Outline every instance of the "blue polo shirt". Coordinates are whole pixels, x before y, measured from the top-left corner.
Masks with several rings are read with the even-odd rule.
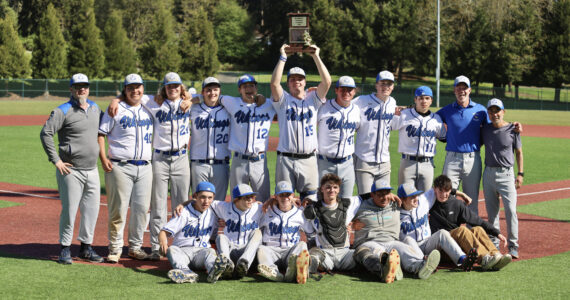
[[[446,138],[447,140],[446,151],[450,151],[464,153],[480,151],[481,141],[481,125],[487,122],[487,112],[484,106],[470,100],[468,107],[462,107],[456,101],[448,105],[436,112],[447,125],[447,133]]]

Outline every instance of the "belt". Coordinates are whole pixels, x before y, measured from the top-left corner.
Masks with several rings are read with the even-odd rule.
[[[404,159],[408,159],[413,161],[424,162],[428,162],[433,160],[433,157],[420,157],[403,154],[402,153],[402,158]]]
[[[163,151],[156,149],[155,150],[156,153],[166,155],[174,156],[178,156],[186,154],[187,151],[186,146],[186,145],[181,148],[181,149],[173,151]]]
[[[332,158],[318,154],[318,158],[322,160],[326,160],[333,163],[337,163],[337,164],[345,162],[351,159],[352,157],[353,156],[349,156],[342,158]]]
[[[110,159],[111,161],[116,162],[122,163],[126,163],[138,166],[147,165],[149,164],[149,161],[147,160],[126,160]]]
[[[239,158],[244,159],[255,162],[258,161],[259,161],[265,158],[265,152],[261,152],[257,155],[255,156],[251,156],[234,152],[234,156]]]
[[[216,164],[225,164],[229,163],[230,159],[231,158],[227,157],[224,159],[219,160],[217,159],[201,159],[191,160],[191,162],[204,163],[213,165]]]
[[[302,159],[309,158],[315,155],[315,153],[314,152],[309,154],[290,153],[286,153],[278,151],[277,150],[277,154],[280,155],[287,157],[296,158],[300,158]]]

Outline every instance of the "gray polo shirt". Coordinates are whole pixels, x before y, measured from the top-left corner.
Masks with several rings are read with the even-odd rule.
[[[75,169],[92,169],[97,167],[97,162],[99,151],[97,140],[99,124],[102,112],[96,103],[87,100],[89,107],[84,111],[76,100],[72,98],[52,111],[40,134],[42,144],[50,162],[54,164],[60,160],[64,162],[72,164]],[[58,153],[53,140],[56,133],[58,137]]]
[[[514,149],[518,149],[522,148],[522,144],[520,134],[514,131],[515,127],[514,124],[510,123],[499,128],[495,128],[492,124],[484,124],[481,131],[483,142],[485,146],[485,165],[491,167],[510,167],[514,166]]]
[[[354,241],[354,246],[357,247],[363,243],[369,241],[384,242],[397,241],[399,237],[400,227],[400,212],[397,203],[392,202],[383,208],[378,206],[374,203],[372,197],[362,203],[354,219],[357,219],[364,224],[363,228],[355,232]]]

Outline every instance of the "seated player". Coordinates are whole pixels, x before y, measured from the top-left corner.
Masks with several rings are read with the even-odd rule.
[[[433,206],[436,197],[433,189],[430,189],[425,193],[416,189],[413,183],[407,183],[399,186],[398,191],[398,196],[402,201],[402,208],[400,208],[400,241],[401,241],[415,248],[420,253],[427,254],[434,250],[443,251],[452,259],[453,263],[462,266],[463,270],[470,271],[477,258],[477,251],[474,247],[469,250],[467,255],[455,241],[451,236],[447,230],[442,229],[432,234],[430,228],[428,218],[429,209]],[[468,204],[471,200],[464,194],[458,191],[457,194],[463,196]]]
[[[173,269],[168,272],[168,276],[173,282],[180,283],[188,282],[193,283],[197,281],[198,275],[189,268],[206,269],[208,273],[207,281],[211,283],[215,283],[229,265],[229,261],[222,256],[217,256],[215,250],[211,248],[209,241],[212,233],[217,232],[217,218],[210,207],[215,195],[215,189],[214,185],[208,182],[200,182],[197,187],[193,202],[187,205],[180,215],[171,219],[161,230],[159,234],[160,251],[162,255],[166,255]],[[174,239],[171,246],[169,248],[167,237],[172,235]]]
[[[300,231],[307,225],[302,210],[294,206],[293,191],[291,184],[285,181],[281,181],[276,184],[274,197],[264,204],[264,208],[267,208],[261,219],[260,227],[263,234],[263,245],[260,246],[257,253],[258,263],[259,261],[258,270],[261,276],[273,281],[278,281],[293,282],[295,277],[298,284],[305,284],[308,276],[309,258],[309,253],[307,249],[307,245],[304,241],[300,241]],[[279,272],[279,267],[286,268],[285,276]]]
[[[432,233],[442,229],[448,230],[450,234],[464,251],[469,251],[473,248],[477,248],[478,257],[477,261],[481,266],[483,270],[500,270],[512,261],[512,257],[508,254],[502,255],[490,239],[488,234],[495,236],[506,246],[506,238],[501,234],[499,230],[493,227],[490,223],[483,220],[469,209],[464,202],[458,200],[451,194],[452,184],[450,178],[444,175],[440,175],[434,181],[434,188],[437,200],[430,210],[430,219],[429,221]],[[465,226],[460,226],[463,224],[471,225],[471,230]]]
[[[356,261],[361,264],[370,272],[380,277],[383,282],[392,283],[395,279],[399,280],[404,277],[400,270],[400,257],[401,259],[401,268],[405,271],[416,275],[421,279],[427,279],[436,269],[440,260],[440,254],[438,250],[432,250],[425,260],[423,254],[416,251],[410,246],[398,240],[400,228],[400,213],[397,202],[390,201],[387,196],[392,188],[385,181],[379,180],[372,185],[371,192],[372,198],[362,202],[360,207],[356,214],[353,226],[355,230],[354,245],[356,249],[354,256]]]

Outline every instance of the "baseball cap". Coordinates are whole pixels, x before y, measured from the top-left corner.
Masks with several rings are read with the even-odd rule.
[[[416,189],[414,185],[410,183],[406,183],[399,186],[397,193],[398,197],[402,198],[409,197],[422,194],[424,192]]]
[[[429,96],[433,98],[433,93],[431,89],[427,86],[419,86],[415,91],[415,97],[425,96]]]
[[[255,84],[257,84],[257,82],[253,76],[248,74],[245,74],[239,78],[238,83],[238,88],[242,86],[241,85],[245,83],[252,82]]]
[[[336,87],[345,87],[356,88],[355,82],[353,78],[349,76],[343,76],[341,77],[340,77],[336,84]]]
[[[188,89],[188,93],[192,94],[194,94],[192,95],[197,94],[197,90],[193,87],[191,87]]]
[[[379,180],[374,182],[371,188],[371,192],[373,193],[380,190],[392,190],[392,189],[386,181],[382,180]]]
[[[490,108],[492,106],[496,106],[498,107],[502,110],[504,110],[504,106],[502,101],[500,99],[494,98],[490,100],[489,99],[487,106],[487,108]]]
[[[82,83],[90,85],[89,84],[89,83],[87,75],[81,73],[77,73],[72,76],[70,80],[70,86],[75,85],[73,84],[78,84]]]
[[[376,78],[376,82],[383,80],[388,80],[394,82],[394,75],[390,72],[386,70],[384,71],[379,72]]]
[[[218,79],[214,77],[208,77],[203,81],[202,85],[202,89],[203,88],[209,85],[214,84],[220,86],[222,86],[221,85]]]
[[[209,182],[203,181],[199,183],[196,188],[195,193],[200,193],[198,192],[206,191],[211,192],[215,194],[215,186],[211,183]]]
[[[298,67],[294,67],[290,69],[287,76],[287,78],[288,80],[291,75],[300,75],[304,77],[306,77],[305,71],[302,68]]]
[[[168,72],[164,77],[163,81],[163,85],[178,84],[182,84],[181,78],[180,77],[177,73],[173,72]]]
[[[281,181],[277,183],[275,187],[275,195],[278,195],[284,193],[293,193],[293,189],[291,183],[290,183],[287,181]]]
[[[234,199],[234,200],[239,197],[243,197],[244,196],[257,194],[257,193],[252,191],[252,189],[249,185],[245,184],[237,184],[232,191],[232,199]]]
[[[133,73],[126,76],[124,82],[124,86],[126,86],[132,84],[143,84],[143,81],[140,75],[136,74]]]
[[[461,83],[465,83],[470,89],[470,79],[465,76],[461,75],[457,77],[456,76],[454,83],[454,87]]]

